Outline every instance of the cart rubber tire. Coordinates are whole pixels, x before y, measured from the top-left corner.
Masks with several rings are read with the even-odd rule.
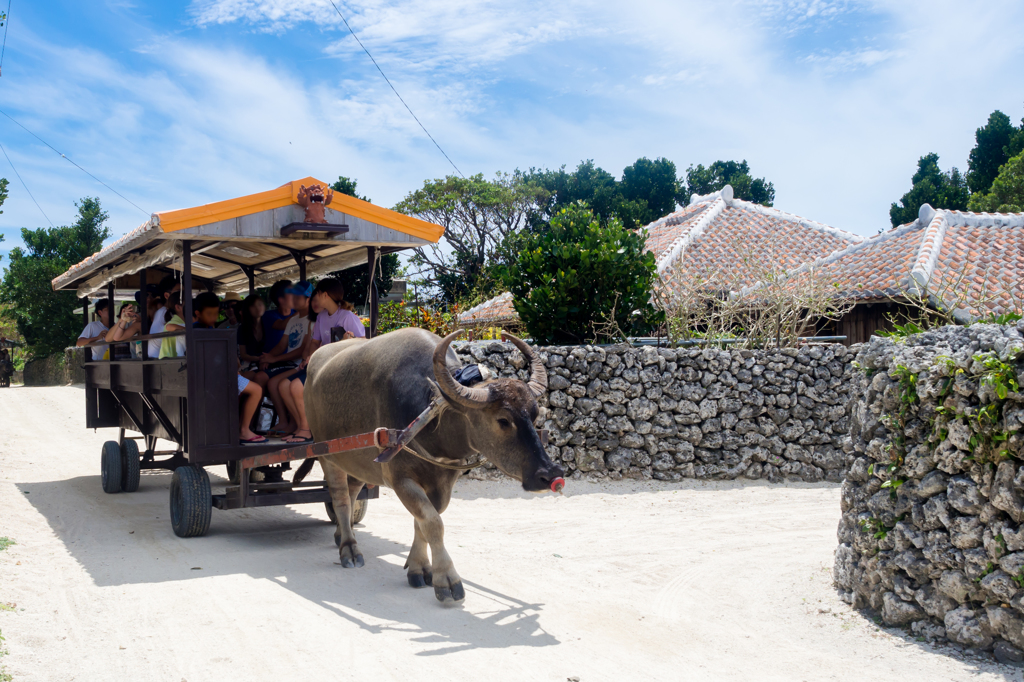
[[[101,481],[104,492],[111,494],[120,492],[122,488],[122,464],[121,449],[119,445],[116,441],[107,441],[102,445],[101,466]]]
[[[354,525],[361,522],[365,518],[368,507],[368,499],[362,499],[355,502],[352,509],[352,519],[351,524]],[[332,502],[325,502],[325,507],[328,515],[332,523],[337,524],[337,517]]]
[[[172,528],[176,536],[184,538],[202,536],[208,532],[212,515],[212,498],[209,478],[205,469],[194,465],[186,465],[176,469],[172,477],[170,488],[170,512]]]
[[[237,461],[232,461],[225,464],[227,477],[230,483],[238,483],[237,479],[238,471]]]
[[[121,487],[124,492],[130,493],[138,491],[140,483],[140,474],[141,470],[140,461],[140,456],[137,444],[134,440],[124,440],[121,446],[122,463],[121,482]]]
[[[355,502],[352,508],[352,517],[351,524],[354,525],[361,522],[365,518],[368,508],[368,499],[362,499]]]

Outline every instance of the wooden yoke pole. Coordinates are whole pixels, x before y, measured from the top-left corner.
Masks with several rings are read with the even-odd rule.
[[[376,257],[380,247],[367,247],[368,261],[368,269],[370,280],[370,299],[369,303],[370,333],[370,338],[377,336],[377,329],[379,306],[379,300],[378,291],[376,283]]]

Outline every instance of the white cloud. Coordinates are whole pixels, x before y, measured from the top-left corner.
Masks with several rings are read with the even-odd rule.
[[[780,209],[870,235],[887,222],[887,206],[907,189],[917,156],[936,150],[944,165],[965,167],[975,128],[997,107],[1019,120],[1024,79],[1020,41],[992,38],[1020,33],[1024,9],[1009,1],[978,8],[945,1],[896,5],[865,2],[698,2],[694,0],[636,0],[628,6],[577,0],[561,4],[532,2],[370,0],[342,5],[354,27],[422,121],[465,173],[568,164],[589,158],[616,174],[639,156],[667,156],[680,167],[727,158],[747,158],[754,172],[775,182]],[[194,4],[186,36],[155,34],[141,37],[139,51],[125,58],[118,50],[59,44],[22,25],[20,53],[38,61],[31,69],[4,71],[7,110],[99,176],[150,211],[181,207],[264,189],[303,175],[352,175],[376,202],[389,206],[427,179],[453,172],[341,27],[326,1],[211,0]],[[54,187],[44,206],[56,223],[72,219],[74,197],[102,195],[119,233],[139,223],[138,213],[0,119],[5,144],[31,187]],[[26,196],[11,194],[0,226],[43,223]],[[316,43],[302,55],[268,50],[290,30]],[[300,59],[326,57],[311,68]]]

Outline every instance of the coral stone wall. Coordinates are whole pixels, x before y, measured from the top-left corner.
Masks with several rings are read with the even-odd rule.
[[[549,454],[576,477],[651,477],[666,480],[685,478],[841,481],[851,459],[843,449],[848,427],[846,410],[852,355],[843,345],[820,345],[765,351],[702,349],[677,350],[623,345],[612,346],[544,347],[537,349],[549,372],[549,391],[540,402],[548,408],[542,426],[550,431]],[[529,376],[523,356],[509,344],[498,342],[452,344],[462,362],[483,364],[502,376]]]
[[[860,347],[856,360],[859,367],[852,390],[850,437],[856,458],[842,487],[842,511],[834,573],[841,596],[854,605],[878,609],[885,624],[906,626],[930,640],[949,640],[971,648],[994,649],[999,660],[1020,661],[1024,655],[1024,486],[1024,433],[1024,395],[1017,388],[1024,384],[1024,323],[1016,326],[976,325],[969,327],[949,327],[910,337],[903,344],[877,338]]]

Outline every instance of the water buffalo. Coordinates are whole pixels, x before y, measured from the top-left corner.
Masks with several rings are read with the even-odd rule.
[[[371,340],[355,339],[323,346],[311,356],[305,390],[305,408],[313,436],[319,441],[370,432],[378,427],[404,428],[427,407],[438,390],[445,400],[445,409],[411,441],[410,448],[427,457],[454,464],[481,453],[503,472],[521,481],[525,491],[547,491],[565,472],[548,457],[534,424],[539,412],[536,398],[546,390],[548,376],[542,363],[522,340],[509,337],[531,364],[530,381],[505,378],[490,379],[469,388],[455,381],[450,371],[460,366],[449,346],[459,332],[443,338],[419,328],[399,329]],[[406,564],[408,583],[415,588],[432,584],[438,601],[458,602],[466,598],[462,582],[444,545],[444,529],[440,514],[447,508],[454,485],[463,471],[442,467],[403,450],[386,464],[375,464],[376,449],[351,451],[320,458],[338,520],[336,532],[342,567],[359,567],[364,563],[350,523],[352,502],[364,483],[391,487],[414,518],[414,537]]]

